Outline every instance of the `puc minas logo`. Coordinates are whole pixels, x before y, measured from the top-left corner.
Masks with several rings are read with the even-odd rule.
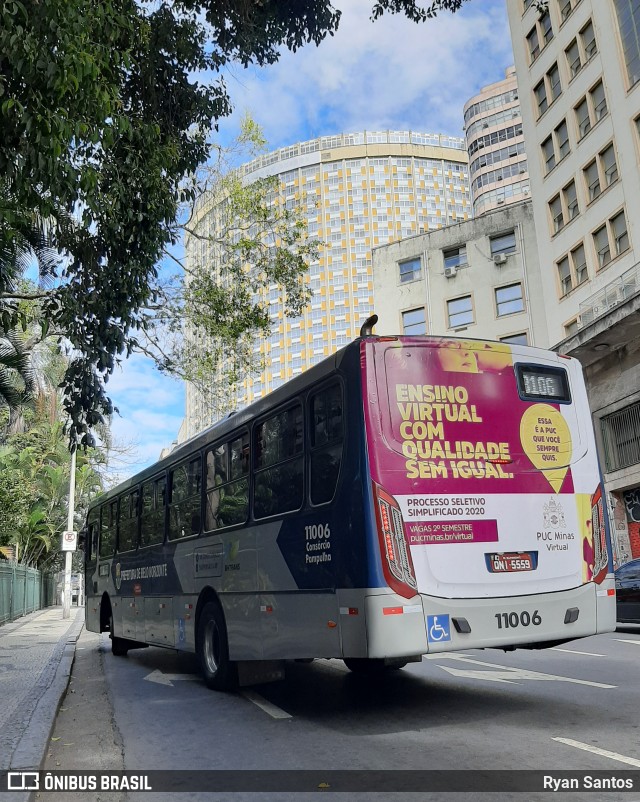
[[[121,567],[120,563],[117,563],[115,567],[115,581],[116,589],[120,591],[121,583]]]

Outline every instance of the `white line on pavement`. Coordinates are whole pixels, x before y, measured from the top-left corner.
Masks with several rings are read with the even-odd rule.
[[[614,640],[618,641],[619,642],[628,643],[638,645],[640,645],[640,640],[636,640],[624,639],[615,638]]]
[[[623,763],[640,768],[640,760],[633,758],[614,752],[589,745],[572,739],[557,737],[553,737],[554,741],[558,742],[611,759]]]
[[[562,652],[574,654],[587,656],[604,657],[605,655],[594,653],[585,652],[572,649],[565,649],[558,647],[552,647],[552,650]]]
[[[293,717],[280,708],[265,699],[257,693],[250,690],[241,691],[241,696],[253,703],[269,715],[275,719],[286,719]]]
[[[483,671],[464,669],[455,669],[442,665],[438,666],[445,671],[455,676],[465,677],[475,679],[484,679],[490,681],[504,681],[508,682],[522,680],[561,681],[605,689],[612,689],[618,686],[550,674],[496,664],[464,657],[451,653],[443,653],[441,658],[460,662],[464,665],[473,664],[498,670],[496,671]]]

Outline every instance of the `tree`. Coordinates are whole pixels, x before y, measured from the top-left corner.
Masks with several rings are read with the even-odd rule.
[[[60,2],[56,0],[2,0],[0,10],[0,254],[18,254],[36,217],[43,221],[58,259],[50,288],[31,295],[40,301],[43,327],[64,337],[73,352],[63,382],[72,438],[90,443],[90,430],[113,411],[104,384],[118,359],[130,353],[147,320],[143,310],[157,299],[157,266],[164,252],[179,237],[178,216],[181,203],[194,198],[194,175],[210,156],[210,134],[217,120],[230,111],[230,100],[221,71],[230,63],[265,65],[277,61],[282,45],[294,51],[307,42],[317,43],[337,29],[341,13],[327,0],[179,0],[155,3],[121,0]],[[371,17],[375,19],[387,11],[421,21],[444,9],[456,11],[465,0],[438,0],[423,6],[413,0],[376,0]],[[14,325],[21,293],[16,289],[19,267],[8,269],[0,262],[0,320],[5,331]],[[196,78],[204,74],[214,76],[208,84]]]
[[[248,114],[244,116],[238,139],[228,147],[217,149],[215,161],[199,171],[197,200],[185,210],[184,233],[188,261],[175,259],[180,269],[178,274],[166,280],[159,289],[160,302],[149,313],[144,351],[155,360],[162,370],[192,383],[212,405],[212,409],[227,405],[230,391],[240,378],[257,367],[253,346],[255,337],[270,333],[269,288],[277,285],[278,298],[283,298],[286,315],[299,316],[312,295],[308,283],[308,262],[317,258],[320,241],[307,236],[307,224],[302,212],[303,197],[285,198],[277,176],[245,182],[237,164],[248,160],[267,149],[261,130]]]

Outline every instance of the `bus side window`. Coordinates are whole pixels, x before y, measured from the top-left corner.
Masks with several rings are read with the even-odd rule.
[[[141,489],[141,511],[140,546],[147,546],[164,542],[165,496],[166,478],[163,476],[145,483]]]
[[[121,497],[120,501],[119,518],[119,539],[118,550],[122,552],[136,549],[138,537],[138,523],[139,491],[136,489]]]
[[[261,518],[299,509],[302,505],[304,464],[303,451],[303,423],[302,406],[297,404],[263,421],[255,429],[255,449],[256,459],[254,489],[254,518]]]
[[[101,558],[108,558],[113,556],[115,550],[117,527],[117,499],[102,506],[100,512],[100,541],[99,552]]]
[[[99,532],[99,510],[92,510],[88,518],[87,525],[87,533],[86,554],[87,562],[94,563],[96,559],[97,555]]]
[[[169,497],[169,538],[173,539],[190,536],[199,532],[201,523],[201,487],[202,475],[201,458],[198,454],[196,458],[175,468],[170,472]]]
[[[207,453],[206,464],[206,489],[205,531],[211,531],[216,529],[246,522],[248,513],[248,469],[249,434],[245,434],[227,443],[215,447]]]
[[[315,505],[329,502],[335,494],[342,457],[343,431],[343,405],[340,385],[333,385],[310,397],[311,442],[310,447],[310,501]]]

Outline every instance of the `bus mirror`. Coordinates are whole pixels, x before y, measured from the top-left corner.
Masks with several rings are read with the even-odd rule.
[[[78,538],[77,545],[78,549],[84,551],[87,538],[87,529],[83,529],[78,532]]]

